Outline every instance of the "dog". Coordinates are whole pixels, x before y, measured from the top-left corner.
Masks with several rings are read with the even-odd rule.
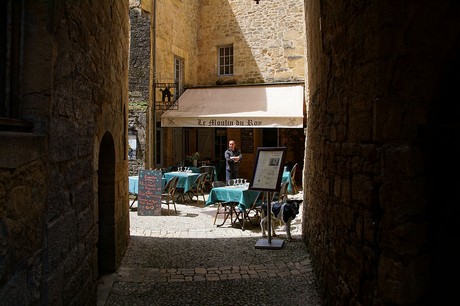
[[[274,225],[275,221],[282,221],[285,227],[287,241],[292,241],[290,230],[290,226],[292,221],[299,213],[300,204],[304,201],[303,200],[293,199],[287,201],[284,203],[275,202],[271,204],[272,217],[271,215],[272,227],[271,225],[272,232],[272,236],[276,236]],[[267,203],[263,203],[261,207],[261,220],[260,224],[263,237],[266,237],[266,227],[268,220],[267,207]]]

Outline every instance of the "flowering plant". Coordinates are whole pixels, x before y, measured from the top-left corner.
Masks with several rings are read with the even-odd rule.
[[[186,160],[190,161],[193,160],[199,160],[200,158],[200,153],[198,152],[196,152],[191,155],[186,156]]]
[[[199,160],[200,158],[200,153],[199,152],[195,152],[192,156],[192,160]]]

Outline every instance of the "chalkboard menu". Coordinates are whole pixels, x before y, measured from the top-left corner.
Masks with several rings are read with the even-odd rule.
[[[161,170],[140,170],[139,173],[138,198],[138,215],[143,216],[156,216],[161,215],[161,206],[162,182],[162,175]]]
[[[251,128],[242,128],[241,131],[241,152],[244,153],[254,153],[254,142],[253,129]]]

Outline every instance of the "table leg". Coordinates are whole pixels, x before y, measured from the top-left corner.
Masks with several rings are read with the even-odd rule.
[[[136,193],[135,197],[131,203],[129,207],[129,209],[131,209],[134,203],[138,198],[138,196]]]
[[[233,223],[233,215],[234,207],[233,205],[229,205],[228,211],[225,215],[225,217],[222,223],[216,226],[218,227],[222,227],[220,226],[224,225],[227,220],[230,214],[231,224]],[[224,211],[227,211],[227,205],[224,206]]]
[[[183,192],[184,191],[179,189],[177,190],[178,194],[176,198],[176,202],[179,202],[180,199],[182,201],[179,203],[182,203],[184,204],[186,202],[185,193]]]
[[[233,224],[235,225],[237,220],[239,222],[240,222],[243,232],[245,229],[245,220],[246,218],[245,211],[236,211],[236,205],[234,209],[234,210],[236,218]]]

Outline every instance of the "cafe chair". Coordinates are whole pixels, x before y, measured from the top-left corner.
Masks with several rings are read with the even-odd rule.
[[[278,201],[283,203],[287,201],[288,199],[288,182],[282,182],[280,186],[280,190],[278,194]]]
[[[223,225],[230,216],[231,225],[233,222],[233,214],[235,210],[235,208],[238,203],[234,202],[219,202],[218,205],[215,216],[214,223],[213,223],[215,226],[218,216],[219,215],[223,215],[224,219],[222,223],[216,226],[218,226],[219,227]],[[213,188],[218,187],[224,187],[228,185],[225,182],[221,181],[215,181],[211,184]]]
[[[271,198],[271,202],[275,202],[283,203],[287,201],[288,199],[288,182],[283,182],[280,184],[280,188],[279,192],[275,192],[273,193]]]
[[[184,203],[186,202],[184,188],[176,187],[175,192],[176,198],[176,202],[180,203]]]
[[[258,196],[255,200],[250,208],[246,210],[245,217],[246,221],[248,221],[254,226],[256,226],[260,224],[261,213],[261,209],[262,205],[265,200],[266,196],[266,192],[260,192]]]
[[[175,214],[177,215],[176,205],[175,200],[175,193],[178,181],[178,177],[172,177],[166,184],[161,195],[161,200],[162,204],[166,204],[168,207],[168,215],[170,215],[170,204],[174,205]]]
[[[205,203],[206,202],[205,195],[205,181],[207,174],[208,173],[200,173],[200,175],[196,178],[194,183],[189,191],[187,192],[190,199],[192,202],[195,195],[197,203],[198,204],[200,196],[204,197],[203,198],[203,202]]]
[[[292,185],[292,190],[294,194],[296,194],[298,193],[298,189],[296,185],[295,179],[296,173],[296,169],[298,165],[298,163],[295,163],[290,172],[290,174]]]
[[[202,166],[200,167],[200,171],[201,173],[205,173],[207,174],[204,182],[205,186],[208,191],[212,188],[212,183],[214,180],[214,175],[215,167],[213,166]]]

